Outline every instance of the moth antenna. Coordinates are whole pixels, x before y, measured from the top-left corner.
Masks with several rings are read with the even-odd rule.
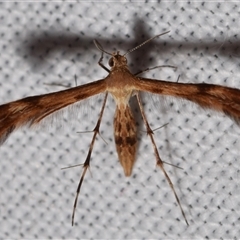
[[[156,38],[166,34],[170,32],[171,31],[167,31],[163,33],[162,33],[151,38],[150,38],[137,46],[130,50],[126,52],[123,56],[125,56],[130,53],[141,47],[150,41],[151,41]]]

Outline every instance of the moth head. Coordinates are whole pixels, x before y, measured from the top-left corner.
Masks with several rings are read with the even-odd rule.
[[[119,52],[115,53],[113,53],[111,58],[109,59],[108,63],[111,68],[125,66],[127,65],[127,60],[125,56],[119,54]]]

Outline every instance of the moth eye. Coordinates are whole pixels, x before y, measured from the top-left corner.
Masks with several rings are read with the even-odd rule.
[[[113,67],[114,63],[112,56],[111,58],[110,58],[108,63],[110,67]]]

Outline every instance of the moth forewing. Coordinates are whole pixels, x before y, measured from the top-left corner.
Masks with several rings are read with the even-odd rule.
[[[104,92],[106,88],[106,83],[102,80],[93,82],[73,88],[57,92],[55,92],[43,95],[29,97],[19,100],[5,104],[0,106],[0,143],[3,143],[12,132],[19,127],[26,125],[31,126],[38,124],[46,117],[53,113],[66,107],[72,104],[97,94]]]
[[[197,104],[203,108],[207,108],[221,112],[227,115],[231,118],[236,121],[236,123],[240,124],[240,90],[233,88],[216,85],[210,84],[201,83],[197,84],[187,83],[180,83],[168,82],[159,80],[143,78],[138,78],[139,80],[136,85],[137,90],[145,91],[156,94],[171,96],[181,98],[193,102]]]

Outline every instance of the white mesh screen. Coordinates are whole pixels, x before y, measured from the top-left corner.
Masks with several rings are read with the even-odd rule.
[[[131,102],[138,123],[139,137],[139,146],[136,163],[131,178],[126,178],[118,161],[113,138],[112,124],[115,104],[110,96],[108,100],[101,126],[101,135],[107,143],[98,137],[93,150],[90,171],[86,175],[79,198],[75,218],[75,226],[71,227],[71,217],[74,198],[82,167],[61,170],[62,167],[83,163],[87,155],[92,133],[76,133],[92,130],[96,123],[98,114],[101,108],[101,96],[85,102],[79,108],[75,108],[68,114],[60,114],[47,121],[37,129],[24,128],[14,132],[0,149],[1,162],[0,167],[0,239],[68,238],[106,238],[110,239],[131,238],[239,238],[240,180],[239,172],[240,144],[239,140],[240,128],[231,120],[222,114],[200,109],[191,103],[169,99],[163,102],[161,98],[149,96],[143,96],[146,114],[153,129],[168,123],[166,127],[155,131],[154,135],[161,157],[165,161],[183,168],[183,170],[167,165],[165,167],[174,185],[190,225],[187,227],[171,190],[161,170],[156,167],[152,146],[139,113],[136,109],[136,101]],[[159,65],[172,65],[179,68],[175,71],[169,68],[163,68],[144,73],[146,77],[176,82],[180,73],[179,82],[198,83],[204,82],[240,88],[239,73],[239,4],[235,2],[153,2],[145,3],[141,1],[125,2],[97,2],[93,3],[57,2],[8,2],[0,3],[0,100],[2,104],[28,96],[63,90],[64,86],[46,85],[53,83],[75,86],[75,74],[79,85],[103,78],[108,74],[97,65],[101,54],[93,43],[93,39],[97,39],[108,53],[118,49],[123,53],[149,38],[170,29],[170,33],[159,38],[130,54],[128,59],[132,72]],[[107,55],[103,60],[107,67]]]

